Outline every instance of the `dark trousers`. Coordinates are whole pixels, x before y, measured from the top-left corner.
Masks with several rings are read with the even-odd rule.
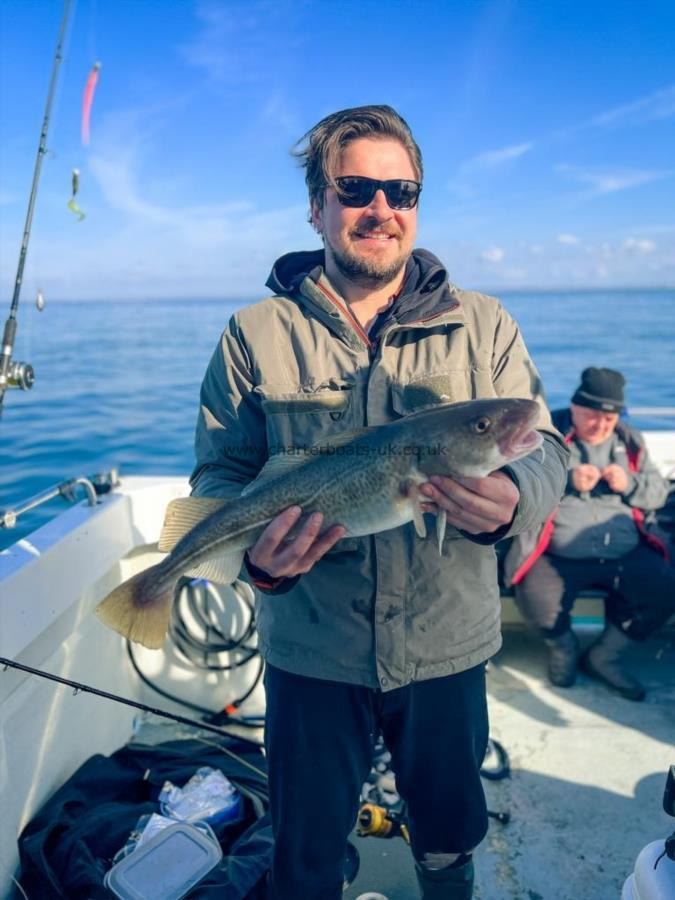
[[[268,763],[271,812],[275,842],[270,894],[275,900],[336,900],[341,896],[347,837],[356,823],[361,789],[371,769],[374,744],[380,729],[392,758],[398,792],[406,800],[413,853],[421,861],[426,853],[460,853],[472,850],[487,832],[487,810],[479,772],[484,759],[488,735],[484,664],[461,673],[416,683],[384,693],[375,689],[299,676],[268,666],[266,672],[267,711],[265,740]]]
[[[576,597],[582,589],[599,588],[608,592],[605,607],[606,619],[618,627],[628,636],[641,641],[664,624],[675,611],[675,570],[655,551],[644,545],[640,546],[619,559],[610,560],[588,559],[571,559],[545,554],[540,557],[521,583],[516,586],[516,602],[526,620],[541,630],[545,637],[556,637],[568,630],[571,623],[570,614]]]

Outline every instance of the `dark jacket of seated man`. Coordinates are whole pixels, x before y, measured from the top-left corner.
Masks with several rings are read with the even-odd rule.
[[[538,630],[549,648],[548,671],[550,682],[564,688],[574,684],[578,662],[583,669],[629,699],[640,700],[646,695],[643,687],[620,666],[620,656],[631,639],[643,640],[664,624],[675,611],[675,571],[670,564],[667,543],[656,533],[654,512],[666,503],[670,485],[649,459],[641,433],[618,418],[623,407],[623,375],[610,369],[586,368],[569,409],[559,409],[552,414],[553,423],[564,436],[570,452],[566,490],[559,506],[552,512],[540,528],[515,536],[504,560],[505,585],[515,587],[516,603],[527,622]],[[606,629],[600,637],[579,659],[579,645],[571,626],[571,612],[579,591],[596,587],[608,593],[605,607]]]

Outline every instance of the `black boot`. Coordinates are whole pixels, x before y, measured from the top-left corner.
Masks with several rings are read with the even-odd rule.
[[[464,855],[458,860],[461,864],[434,870],[427,869],[416,862],[415,867],[422,900],[471,900],[473,895],[474,873],[473,860],[471,856]],[[462,864],[462,859],[466,860]]]
[[[589,676],[599,680],[625,698],[634,701],[641,701],[645,698],[646,692],[642,684],[635,678],[623,670],[620,664],[620,657],[623,651],[630,643],[630,639],[615,625],[608,623],[599,639],[583,654],[579,662],[581,669]]]
[[[578,640],[573,631],[569,630],[556,637],[544,639],[548,650],[548,677],[552,684],[561,687],[569,687],[573,685],[576,679],[579,648]]]

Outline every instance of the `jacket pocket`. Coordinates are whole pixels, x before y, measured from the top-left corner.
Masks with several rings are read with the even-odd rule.
[[[465,401],[473,398],[471,373],[464,369],[423,374],[405,382],[393,382],[391,389],[391,401],[395,413],[402,416],[440,405]]]
[[[290,390],[284,386],[264,384],[254,388],[262,397],[261,405],[266,417],[266,430],[270,455],[289,450],[317,445],[330,436],[340,433],[353,427],[352,396],[352,385],[335,382],[328,388],[321,387],[315,390]]]
[[[270,455],[316,446],[334,436],[354,427],[352,383],[331,381],[329,386],[290,389],[284,385],[262,384],[254,389],[262,398],[261,404],[266,418],[266,431]],[[324,557],[331,558],[358,551],[363,538],[347,536],[339,541]]]

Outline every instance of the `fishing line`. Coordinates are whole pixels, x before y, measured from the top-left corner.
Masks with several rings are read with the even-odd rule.
[[[126,643],[127,654],[132,667],[139,678],[145,685],[166,699],[179,704],[200,713],[206,715],[210,715],[212,711],[206,708],[185,699],[173,695],[161,688],[149,679],[141,670],[133,653],[131,642],[127,638]]]
[[[131,642],[127,639],[126,643],[127,653],[132,667],[142,682],[152,690],[167,699],[207,716],[212,722],[223,716],[233,724],[248,728],[257,728],[261,726],[261,720],[256,721],[233,717],[227,710],[235,709],[244,702],[257,685],[263,668],[262,657],[259,673],[253,685],[243,697],[227,705],[223,711],[214,713],[214,711],[172,694],[157,685],[142,672],[134,655]]]
[[[12,881],[19,890],[23,896],[24,900],[30,900],[30,899],[22,886],[13,875],[9,875]]]
[[[242,764],[261,776],[266,780],[268,779],[268,773],[242,758],[227,748],[211,740],[201,737],[197,737],[193,739],[200,743],[216,748],[225,754],[235,758],[237,762]]]
[[[97,39],[98,32],[97,28],[98,10],[98,4],[97,0],[90,0],[89,7],[87,34],[87,51],[90,59],[95,60],[99,58],[98,54]]]
[[[221,622],[234,620],[234,616],[226,614],[225,597],[209,582],[202,579],[181,578],[178,582],[174,597],[168,636],[178,654],[191,666],[203,671],[216,672],[233,671],[256,659],[258,663],[256,674],[244,694],[226,704],[219,713],[175,695],[160,687],[142,671],[133,651],[131,642],[127,639],[126,646],[129,660],[136,673],[145,685],[165,698],[205,715],[213,723],[224,720],[248,728],[259,728],[263,721],[261,716],[244,716],[235,718],[232,714],[251,696],[260,682],[264,669],[264,664],[257,647],[246,643],[255,636],[254,610],[249,587],[237,581],[230,587],[245,616],[238,635],[231,636],[224,633]],[[222,653],[243,654],[241,658],[225,664],[220,658]]]

